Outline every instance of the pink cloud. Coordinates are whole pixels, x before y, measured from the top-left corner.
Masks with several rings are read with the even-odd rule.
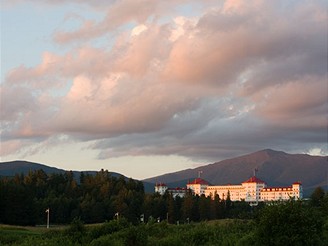
[[[20,140],[11,140],[9,141],[1,141],[0,146],[0,155],[2,156],[6,156],[15,153],[19,152],[24,146],[22,141]]]
[[[272,124],[278,126],[300,128],[298,127],[313,128],[324,128],[326,124],[325,108],[327,107],[327,92],[328,88],[323,78],[313,77],[306,78],[302,81],[292,81],[283,85],[271,87],[258,93],[255,98],[255,103],[257,106],[256,112],[261,118],[265,118]]]
[[[156,18],[158,16],[168,12],[168,10],[173,10],[176,5],[184,1],[160,1],[144,0],[140,1],[128,0],[124,0],[120,1],[116,1],[112,4],[107,6],[106,10],[106,16],[103,20],[98,23],[91,21],[86,20],[78,30],[70,32],[58,32],[54,34],[54,40],[57,42],[62,44],[74,41],[89,40],[109,33],[125,24],[130,23],[137,23],[139,24],[146,23],[150,17]]]
[[[105,19],[99,23],[87,22],[74,33],[57,33],[57,41],[62,43],[93,38],[108,34],[113,35],[113,29],[117,32],[114,45],[97,48],[84,44],[61,55],[45,51],[40,65],[30,68],[22,66],[10,72],[2,86],[1,94],[7,103],[0,115],[7,122],[2,132],[8,142],[7,153],[16,149],[12,139],[28,139],[37,142],[64,134],[75,139],[100,141],[93,147],[102,150],[103,156],[111,156],[113,150],[118,154],[176,154],[188,156],[215,156],[216,151],[228,149],[227,145],[242,149],[253,141],[261,146],[272,138],[272,146],[284,138],[288,143],[301,130],[306,128],[316,143],[321,143],[324,124],[323,109],[327,103],[323,88],[326,83],[326,37],[323,31],[326,24],[320,7],[309,6],[315,15],[304,18],[308,4],[289,8],[281,6],[282,2],[268,5],[260,0],[245,5],[245,1],[226,1],[224,6],[210,6],[201,16],[193,17],[170,15],[164,20],[149,21],[149,17],[163,14],[176,5],[173,1],[166,4],[155,1],[143,1],[137,10],[136,1],[128,0],[117,2],[109,7]],[[143,23],[143,31],[115,29],[126,23]]]

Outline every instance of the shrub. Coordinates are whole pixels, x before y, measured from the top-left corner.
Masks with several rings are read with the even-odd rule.
[[[79,219],[81,218],[75,218],[71,223],[68,229],[65,230],[64,233],[66,235],[74,242],[79,243],[81,244],[85,235],[86,229],[83,222]]]
[[[301,245],[319,245],[322,232],[323,222],[320,214],[312,208],[304,206],[300,201],[291,201],[267,206],[261,212],[257,221],[257,228],[255,234],[256,241],[260,245],[294,245],[292,246]]]
[[[123,218],[119,220],[112,220],[103,224],[99,226],[94,227],[90,229],[89,238],[90,236],[90,241],[91,241],[102,236],[116,232],[128,227],[131,226],[129,222],[125,219]]]

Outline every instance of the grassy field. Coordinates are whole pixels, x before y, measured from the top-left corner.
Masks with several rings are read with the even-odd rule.
[[[245,246],[250,245],[254,246],[258,245],[262,245],[261,240],[258,236],[258,224],[253,220],[227,219],[196,223],[184,224],[177,225],[169,224],[164,221],[160,223],[153,223],[134,225],[123,219],[118,221],[115,220],[99,224],[84,225],[81,221],[77,220],[73,221],[71,225],[65,226],[53,226],[48,229],[44,226],[32,227],[28,227],[0,225],[0,245],[54,245],[62,245],[66,246],[75,245],[93,245],[97,246],[108,245],[120,246],[119,245],[143,246],[152,245],[165,246],[184,245],[193,246],[210,245],[223,246],[234,245]],[[324,243],[328,238],[328,221],[326,221],[325,230],[325,234],[319,238],[310,240],[306,243],[302,240],[297,240],[293,242],[288,238],[278,241],[278,239],[285,235],[285,231],[275,235],[270,245],[328,245]],[[294,242],[300,242],[295,244]]]
[[[52,231],[62,231],[66,230],[69,226],[51,226],[48,230],[45,225],[32,227],[33,226],[20,226],[4,225],[0,224],[0,245],[20,245],[30,239],[37,238],[42,238],[43,235]]]
[[[28,227],[0,225],[0,245],[94,245],[237,245],[241,238],[247,235],[250,229],[250,222],[244,221],[228,220],[224,220],[182,225],[172,225],[165,222],[134,226],[123,220],[121,221],[112,221],[101,224],[83,225],[78,222],[69,226],[54,226],[48,229],[44,227]]]
[[[44,229],[32,227],[18,227],[14,226],[0,225],[0,244],[3,245],[9,244],[7,245],[18,243],[23,241],[27,238],[42,235],[40,234],[44,233]]]

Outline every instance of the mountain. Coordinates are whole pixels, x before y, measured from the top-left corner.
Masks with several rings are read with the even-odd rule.
[[[42,164],[25,161],[12,161],[8,162],[4,162],[0,163],[0,176],[14,176],[15,174],[19,174],[23,173],[24,175],[28,174],[29,171],[32,171],[41,169],[48,174],[57,173],[65,173],[67,170],[60,169]],[[73,171],[74,176],[78,181],[80,176],[81,172],[81,171]],[[96,175],[96,171],[83,171],[86,174]],[[112,176],[117,177],[121,176],[121,174],[114,172],[109,172]]]
[[[268,186],[288,186],[297,181],[301,181],[306,196],[310,194],[316,187],[320,186],[328,190],[328,156],[312,156],[304,154],[290,154],[280,151],[266,149],[254,153],[230,159],[225,160],[211,164],[192,169],[188,169],[143,180],[145,192],[150,193],[154,191],[154,184],[157,182],[164,182],[170,187],[184,187],[188,181],[197,177],[199,171],[202,171],[201,177],[214,185],[233,184],[239,184],[252,176],[255,169],[258,169],[256,176],[265,181]],[[22,173],[26,174],[31,170],[43,169],[47,173],[62,173],[66,170],[59,169],[41,164],[24,161],[0,162],[0,176],[13,176],[17,173]],[[77,171],[73,171],[75,177],[78,181],[81,172]],[[117,177],[122,174],[110,172],[113,176]],[[83,173],[95,174],[95,171],[86,171]]]
[[[28,174],[29,171],[32,171],[41,169],[48,174],[57,173],[65,173],[67,170],[60,169],[42,164],[25,161],[11,161],[9,162],[4,162],[0,163],[0,177],[3,176],[15,176],[15,174],[19,174],[23,173],[24,175]],[[144,185],[145,192],[150,193],[154,192],[154,184],[152,183],[142,181]],[[74,177],[78,182],[81,174],[81,171],[73,171]],[[125,176],[121,174],[114,172],[108,172],[114,177]],[[82,171],[86,174],[89,174],[94,175],[98,172],[94,171]],[[124,178],[128,179],[127,177]]]
[[[305,154],[289,154],[281,151],[277,151],[269,149],[265,149],[254,153],[230,159],[225,160],[196,168],[184,170],[155,177],[143,180],[151,183],[162,182],[166,183],[168,186],[175,187],[177,183],[186,184],[185,180],[191,180],[197,177],[199,171],[202,171],[201,177],[214,185],[233,184],[239,184],[253,175],[255,169],[259,170],[255,175],[265,181],[268,186],[288,186],[297,180],[302,183],[305,195],[308,195],[314,189],[319,186],[328,189],[328,156],[312,156]]]

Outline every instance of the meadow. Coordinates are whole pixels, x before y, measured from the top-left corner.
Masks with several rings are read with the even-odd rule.
[[[165,221],[158,223],[154,221],[146,224],[133,225],[124,219],[119,220],[113,220],[102,224],[84,225],[81,221],[77,220],[73,221],[71,225],[63,227],[51,227],[49,230],[44,227],[32,227],[0,226],[0,244],[3,245],[97,245],[245,245],[248,241],[251,242],[251,237],[254,226],[252,221],[236,220],[230,220],[228,219],[197,223],[183,224],[169,224]]]
[[[75,219],[70,225],[64,226],[54,226],[47,229],[44,227],[29,227],[0,225],[0,245],[63,245],[67,246],[74,245],[92,245],[96,246],[109,245],[154,246],[191,245],[189,246],[209,245],[226,246],[230,245],[245,246],[250,245],[254,246],[259,245],[311,245],[322,246],[327,245],[328,239],[328,220],[317,219],[313,220],[314,217],[304,221],[294,221],[294,225],[290,220],[299,219],[294,216],[287,217],[285,221],[281,221],[278,216],[276,222],[269,213],[278,211],[268,211],[265,215],[263,214],[257,219],[244,220],[240,219],[227,219],[181,224],[170,224],[165,221],[158,223],[154,220],[147,223],[142,223],[134,225],[123,218],[118,220],[113,220],[98,224],[93,224],[85,225],[80,219]],[[284,211],[289,213],[291,211],[285,206],[278,205],[280,215],[285,216]],[[276,231],[280,224],[281,230]]]

